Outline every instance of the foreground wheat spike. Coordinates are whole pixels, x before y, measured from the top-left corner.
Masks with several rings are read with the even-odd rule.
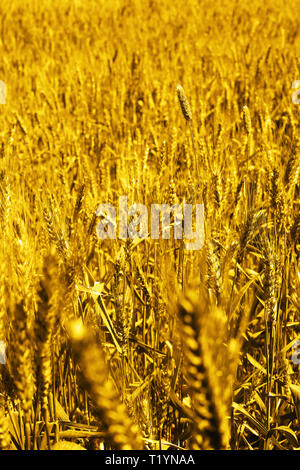
[[[5,450],[9,449],[10,445],[10,435],[8,427],[7,419],[5,415],[4,411],[0,406],[0,450]]]
[[[13,328],[14,336],[10,343],[11,350],[9,351],[12,370],[14,380],[23,409],[26,415],[30,412],[33,395],[33,383],[31,355],[31,342],[28,324],[28,317],[24,307],[23,301],[14,306],[13,319]]]
[[[229,378],[220,366],[224,354],[222,334],[225,330],[225,321],[223,313],[215,307],[210,310],[208,304],[201,307],[195,290],[190,290],[185,293],[179,305],[179,313],[183,323],[182,336],[184,341],[187,369],[194,416],[194,426],[191,447],[195,450],[219,450],[228,448],[229,433],[228,414],[229,416],[228,397],[228,391],[230,387]]]
[[[108,438],[114,450],[138,450],[142,449],[142,441],[138,434],[138,429],[133,423],[127,412],[125,405],[121,403],[119,395],[113,383],[108,377],[108,371],[102,351],[97,346],[94,338],[91,332],[85,328],[79,320],[74,320],[68,326],[68,331],[71,339],[75,360],[79,363],[82,380],[82,384],[92,399],[96,407],[96,415],[102,422]]]
[[[28,324],[29,322],[28,315],[25,309],[24,300],[19,303],[15,304],[13,314],[12,330],[14,335],[10,340],[9,352],[13,378],[15,383],[24,413],[25,429],[25,446],[28,451],[30,444],[30,415],[32,402],[34,391],[34,385],[32,369],[31,339]]]
[[[57,286],[59,282],[59,272],[58,261],[53,251],[44,259],[43,278],[40,283],[38,307],[35,323],[35,333],[37,349],[37,354],[36,358],[37,366],[37,379],[42,407],[44,411],[47,409],[49,388],[51,380],[51,343],[53,330],[58,319],[60,311],[62,307],[58,296]]]

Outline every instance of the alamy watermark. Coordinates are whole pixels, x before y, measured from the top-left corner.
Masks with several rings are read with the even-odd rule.
[[[6,362],[6,347],[4,341],[0,340],[0,364],[5,364]]]
[[[6,86],[4,81],[0,80],[0,104],[6,104]]]
[[[292,347],[292,353],[291,360],[293,364],[298,365],[300,364],[300,340],[297,340],[293,342]]]
[[[295,80],[297,81],[293,81],[292,86],[293,89],[297,89],[296,90],[292,95],[292,103],[295,104],[300,104],[300,80]]]
[[[204,244],[204,204],[176,204],[172,205],[164,204],[151,204],[150,215],[147,208],[144,204],[134,204],[128,207],[126,196],[120,196],[118,208],[118,222],[117,219],[117,211],[114,205],[110,204],[100,204],[97,209],[96,215],[102,217],[101,221],[98,223],[96,231],[99,239],[125,239],[129,238],[134,239],[143,239],[150,238],[156,240],[160,238],[160,221],[162,239],[170,239],[172,226],[175,239],[185,239],[184,249],[189,250],[198,250],[202,248]],[[195,207],[195,230],[193,230],[193,207]]]

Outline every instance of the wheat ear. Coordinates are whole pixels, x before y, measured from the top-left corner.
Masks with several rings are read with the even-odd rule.
[[[182,335],[184,343],[184,349],[193,409],[193,431],[191,447],[196,450],[219,450],[228,448],[229,434],[229,424],[227,418],[229,414],[229,401],[228,392],[230,388],[229,376],[226,376],[226,370],[220,368],[220,360],[225,352],[223,345],[222,331],[225,335],[225,325],[226,321],[220,309],[214,308],[210,309],[208,302],[202,308],[199,304],[199,300],[195,290],[190,290],[185,293],[179,305],[179,312],[182,322]]]
[[[189,126],[191,134],[192,141],[194,154],[195,158],[196,172],[199,176],[198,159],[197,161],[196,148],[194,134],[192,126],[192,113],[190,105],[184,90],[182,86],[178,84],[177,83],[177,87],[176,87],[178,99],[181,107],[182,113]]]
[[[68,330],[71,338],[74,355],[75,360],[79,363],[81,371],[81,382],[91,398],[96,407],[95,414],[101,421],[114,450],[138,450],[142,449],[142,441],[138,433],[138,429],[133,423],[124,404],[120,401],[120,397],[113,383],[108,377],[108,371],[102,351],[97,346],[95,339],[90,331],[85,328],[79,320],[74,320],[68,326]]]

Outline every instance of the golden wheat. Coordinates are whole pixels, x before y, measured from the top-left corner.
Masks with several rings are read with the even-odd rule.
[[[66,0],[1,2],[0,49],[2,53],[0,76],[7,88],[6,104],[0,104],[0,446],[2,450],[127,449],[203,449],[264,450],[300,448],[299,409],[300,272],[299,107],[292,100],[292,83],[299,78],[299,60],[294,56],[300,45],[298,0],[208,1],[132,0],[100,1]],[[119,235],[119,196],[127,196],[127,206],[142,202],[149,210],[152,204],[204,204],[204,246],[199,250],[186,250],[186,241],[174,238],[175,213],[170,215],[170,238],[134,238]],[[106,203],[116,208],[116,239],[98,239],[98,207]],[[138,222],[128,213],[128,224]]]

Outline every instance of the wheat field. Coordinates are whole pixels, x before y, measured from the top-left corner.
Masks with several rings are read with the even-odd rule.
[[[294,104],[292,83],[300,79],[300,22],[298,1],[160,0],[53,0],[0,0],[0,78],[6,85],[6,103],[0,105],[0,339],[2,346],[0,369],[0,450],[158,450],[162,449],[227,450],[300,450],[300,275],[299,266],[300,244],[300,105]],[[101,239],[97,234],[99,204],[118,205],[119,196],[126,196],[129,204],[180,204],[204,204],[204,243],[200,250],[186,250],[183,239],[158,237]],[[171,235],[176,222],[170,217]]]

